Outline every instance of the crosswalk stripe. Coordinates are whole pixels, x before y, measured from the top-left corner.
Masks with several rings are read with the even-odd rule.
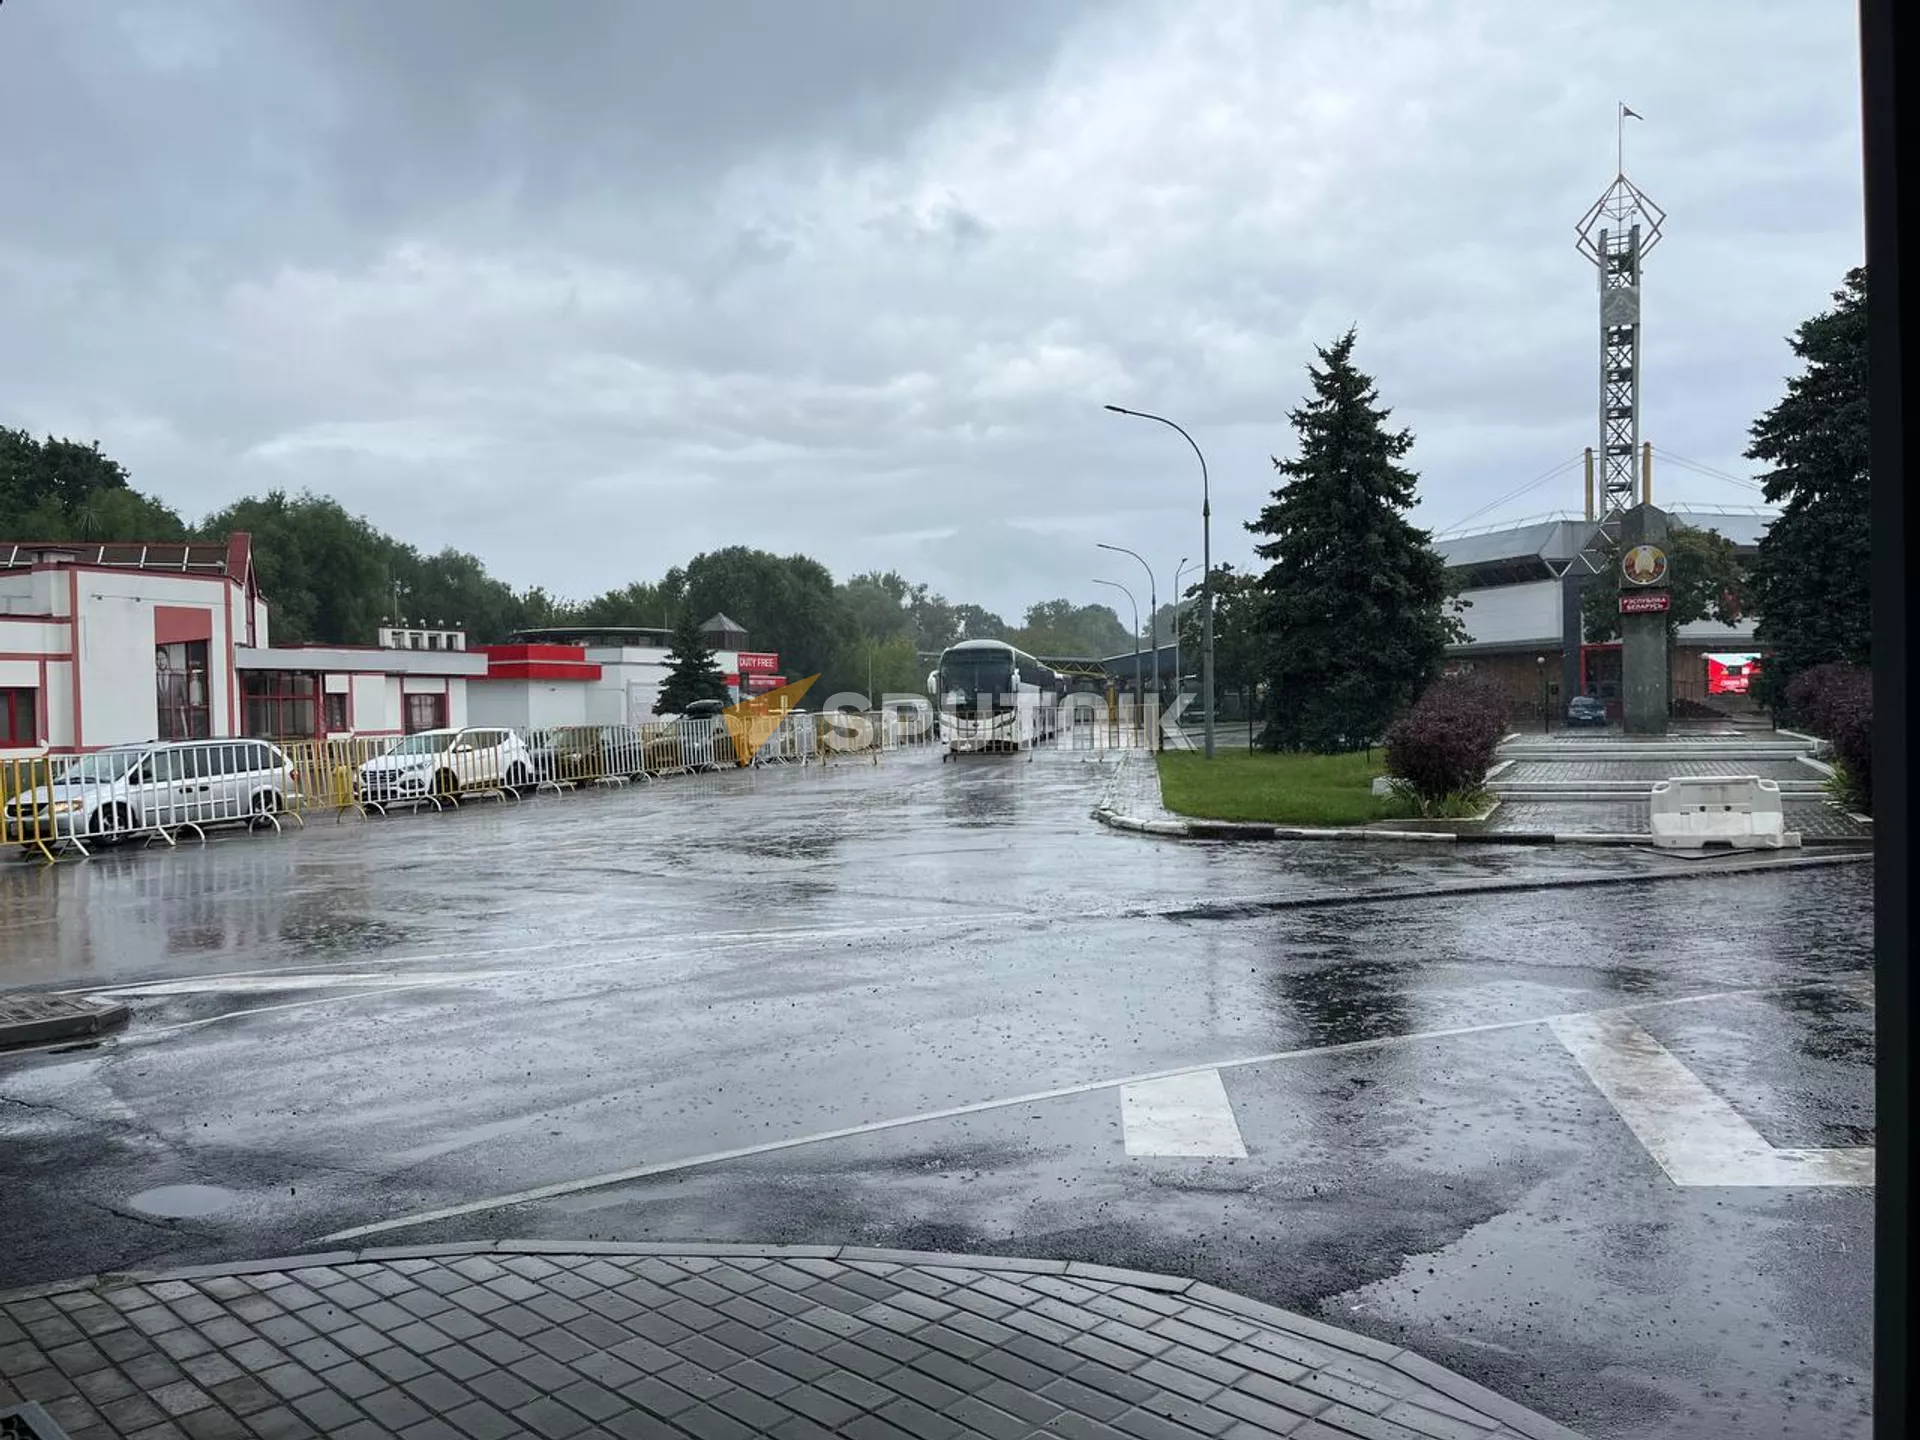
[[[1674,1184],[1682,1186],[1862,1186],[1874,1184],[1874,1153],[1871,1148],[1775,1149],[1754,1127],[1626,1013],[1604,1012],[1551,1018],[1549,1026]]]
[[[1216,1068],[1121,1087],[1121,1098],[1125,1149],[1130,1156],[1246,1157],[1247,1152],[1221,1076]]]

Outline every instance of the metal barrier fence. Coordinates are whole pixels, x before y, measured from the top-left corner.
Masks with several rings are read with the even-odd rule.
[[[135,839],[175,841],[182,832],[203,836],[210,827],[240,825],[279,829],[284,818],[301,814],[307,781],[295,756],[283,747],[258,739],[222,739],[115,747],[75,757],[48,757],[0,762],[0,841],[50,855],[59,847],[85,853],[95,846]]]
[[[505,802],[592,785],[650,783],[669,776],[753,766],[818,764],[835,755],[873,756],[931,740],[931,728],[893,711],[816,713],[794,712],[628,724],[565,726],[520,732],[502,727],[472,727],[397,737],[353,737],[273,742],[257,739],[145,742],[77,755],[0,760],[0,844],[52,857],[130,840],[176,842],[183,833],[204,839],[207,829],[223,826],[277,829],[321,816],[384,814],[396,808],[445,810],[479,798]]]

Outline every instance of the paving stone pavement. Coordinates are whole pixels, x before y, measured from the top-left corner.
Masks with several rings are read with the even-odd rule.
[[[1752,776],[1779,781],[1821,783],[1825,779],[1820,772],[1789,758],[1784,760],[1618,760],[1516,760],[1494,778],[1499,787],[1517,787],[1531,783],[1564,783],[1605,781],[1624,781],[1653,783],[1683,774],[1698,776]]]
[[[1119,751],[1115,773],[1102,796],[1101,806],[1116,813],[1144,821],[1182,822],[1185,818],[1171,811],[1164,805],[1158,767],[1151,754],[1140,750]]]
[[[1069,1263],[813,1247],[498,1243],[326,1254],[135,1276],[104,1276],[0,1295],[0,1409],[32,1401],[73,1440],[224,1440],[228,1437],[447,1440],[611,1437],[855,1437],[1060,1436],[1091,1440],[1287,1437],[1315,1440],[1579,1440],[1573,1433],[1407,1351],[1185,1280]]]
[[[1650,804],[1644,801],[1555,801],[1505,801],[1480,828],[1482,833],[1510,833],[1519,832],[1573,834],[1651,835]],[[1803,841],[1871,843],[1873,836],[1872,825],[1863,824],[1823,800],[1787,801],[1783,803],[1785,827],[1802,835]]]

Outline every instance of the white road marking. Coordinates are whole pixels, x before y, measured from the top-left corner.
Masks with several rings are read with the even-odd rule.
[[[1219,1070],[1210,1069],[1120,1088],[1125,1150],[1129,1156],[1169,1156],[1246,1158],[1247,1151]]]
[[[218,974],[119,986],[112,993],[118,996],[163,997],[203,994],[247,994],[363,986],[386,987],[440,984],[462,984],[495,977],[498,972],[470,971],[465,972],[388,974],[374,973],[294,973],[224,976]]]
[[[320,1237],[325,1242],[343,1241],[620,1185],[655,1176],[890,1130],[1215,1070],[1242,1068],[1288,1060],[1364,1052],[1437,1040],[1525,1029],[1566,1017],[1550,1016],[1486,1023],[1242,1057],[1213,1063],[1087,1082],[871,1122],[678,1159],[653,1162],[595,1176],[584,1177],[349,1228]],[[1647,1002],[1604,1014],[1807,991],[1861,989],[1870,982],[1859,979],[1714,992]]]
[[[1871,1148],[1813,1149],[1775,1149],[1760,1133],[1627,1014],[1619,1011],[1557,1017],[1548,1024],[1637,1138],[1676,1185],[1760,1187],[1793,1186],[1866,1186],[1874,1183],[1875,1151]]]

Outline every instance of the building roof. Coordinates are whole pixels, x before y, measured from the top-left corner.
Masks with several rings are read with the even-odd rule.
[[[717,612],[700,627],[703,635],[716,633],[746,635],[747,631],[744,627],[721,612]]]
[[[1585,548],[1591,538],[1595,524],[1572,512],[1561,512],[1436,536],[1432,544],[1450,567],[1480,567],[1510,562],[1571,561]],[[1755,546],[1778,511],[1763,507],[1699,507],[1675,505],[1666,509],[1672,521],[1691,527],[1716,531],[1744,550]]]
[[[513,643],[598,645],[616,647],[633,645],[643,648],[665,648],[670,646],[673,632],[670,628],[659,627],[598,625],[531,627],[514,630],[509,638]]]
[[[433,651],[324,644],[264,647],[234,646],[235,669],[243,672],[268,670],[313,673],[325,672],[484,679],[490,671],[489,657],[481,651]]]
[[[62,562],[92,567],[123,568],[159,573],[222,575],[244,585],[252,579],[251,538],[247,532],[236,532],[224,540],[177,542],[0,542],[0,570],[29,569],[41,564]]]

